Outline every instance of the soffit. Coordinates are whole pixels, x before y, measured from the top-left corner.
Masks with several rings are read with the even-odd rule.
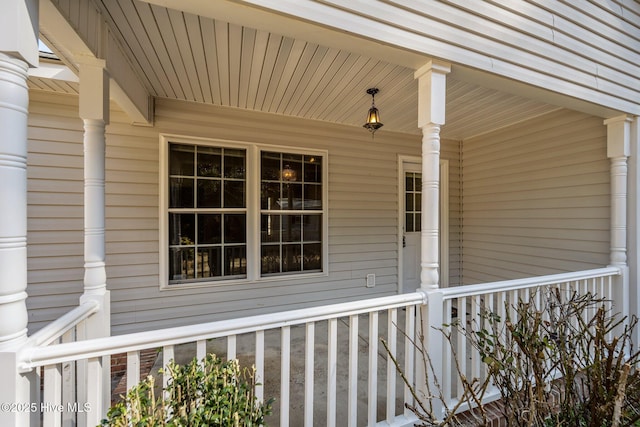
[[[97,2],[132,65],[151,94],[158,97],[212,104],[356,126],[362,126],[372,98],[364,92],[370,87],[378,87],[380,91],[376,98],[385,130],[417,135],[417,82],[413,77],[414,69],[378,58],[335,47],[335,43],[321,44],[298,37],[285,36],[275,32],[168,8],[136,0],[102,0]],[[457,78],[455,65],[447,81],[447,118],[442,130],[442,138],[464,139],[550,112],[558,108],[546,103],[514,95]],[[58,85],[68,92],[68,83],[47,84],[39,79],[32,82],[30,87],[53,91]],[[366,41],[368,51],[372,41]]]

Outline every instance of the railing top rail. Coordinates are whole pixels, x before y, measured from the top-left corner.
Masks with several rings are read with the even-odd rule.
[[[376,311],[421,304],[425,302],[425,294],[421,292],[412,293],[302,309],[262,315],[157,330],[60,344],[44,347],[27,347],[20,355],[20,371],[25,372],[35,367],[75,360],[92,358],[119,353],[185,343],[231,335],[296,325]]]
[[[552,285],[602,277],[615,276],[621,274],[620,268],[614,267],[606,267],[603,268],[573,272],[510,280],[460,286],[439,289],[445,299],[451,299],[461,297],[478,295],[501,291],[509,291],[528,288],[530,287]]]
[[[99,305],[97,301],[89,300],[82,303],[54,321],[48,324],[29,337],[27,346],[35,345],[36,346],[45,346],[51,343],[72,328],[99,310]]]

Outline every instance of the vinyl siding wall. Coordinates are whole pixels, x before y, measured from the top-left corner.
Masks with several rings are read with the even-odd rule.
[[[106,205],[107,277],[112,300],[112,329],[114,334],[256,314],[393,294],[397,288],[397,214],[397,155],[420,155],[420,138],[380,131],[374,139],[363,129],[188,103],[157,100],[155,127],[130,126],[123,112],[114,110],[107,129],[106,168]],[[159,133],[232,140],[291,147],[328,150],[329,185],[329,273],[327,277],[283,280],[159,291]],[[29,128],[29,296],[30,330],[34,331],[76,305],[82,290],[83,268],[83,170],[82,122],[77,117],[77,97],[32,91]],[[459,142],[443,141],[443,158],[449,158],[452,180],[458,180]],[[459,232],[454,229],[450,234],[452,241],[452,284],[458,276]],[[452,207],[459,203],[459,183],[450,184]],[[366,289],[364,280],[369,273],[376,274],[376,287]],[[460,220],[451,218],[450,225],[457,228]]]
[[[28,290],[27,302],[30,333],[78,305],[78,298],[83,288],[83,203],[83,130],[82,121],[78,119],[77,96],[61,95],[57,96],[40,96],[38,102],[30,102],[29,113],[27,173],[28,179]],[[30,96],[34,97],[35,93],[31,91]]]
[[[449,286],[453,286],[460,285],[462,280],[462,186],[461,151],[461,141],[442,140],[440,155],[441,159],[447,160],[449,169],[448,188],[449,195],[448,199],[449,205],[448,224],[449,240]]]
[[[120,333],[394,294],[397,286],[397,155],[420,156],[420,138],[380,131],[373,140],[362,129],[194,104],[159,100],[155,127],[130,126],[123,112],[113,111],[111,123],[107,128],[106,238],[108,287],[111,291],[113,333]],[[159,133],[248,141],[263,144],[328,150],[329,183],[329,276],[165,291],[159,291]],[[609,250],[609,163],[606,157],[606,130],[600,119],[573,112],[563,111],[463,142],[442,140],[441,157],[449,161],[449,199],[450,285],[466,284],[606,266]],[[32,91],[29,122],[28,192],[29,315],[32,332],[76,305],[83,288],[83,173],[82,122],[77,117],[77,96]],[[376,273],[376,288],[364,287],[367,273]]]
[[[464,141],[462,147],[463,189],[463,283],[467,284],[595,268],[606,266],[609,258],[610,184],[609,161],[606,155],[606,128],[601,119],[565,110],[545,116],[487,135]]]

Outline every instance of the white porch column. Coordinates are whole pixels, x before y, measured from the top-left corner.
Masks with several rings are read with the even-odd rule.
[[[424,372],[425,363],[417,362],[416,387],[420,394],[427,399],[436,396],[430,401],[434,417],[441,418],[443,414],[443,407],[438,398],[437,382],[442,383],[442,375],[450,375],[442,371],[442,363],[444,340],[442,334],[432,327],[441,328],[443,321],[442,294],[439,290],[439,179],[440,144],[440,128],[445,122],[446,76],[450,71],[450,64],[433,60],[415,72],[414,76],[418,81],[418,125],[422,130],[422,189],[421,258],[421,290],[427,294],[428,307],[423,306],[421,310],[422,332],[424,336],[424,347],[428,352],[433,372],[438,376],[437,380],[428,372]]]
[[[96,338],[110,336],[110,296],[106,286],[105,241],[105,149],[106,145],[105,128],[109,121],[109,78],[102,60],[88,59],[80,65],[80,82],[79,113],[84,123],[84,292],[80,299],[81,303],[87,300],[96,300],[100,305],[100,311],[87,320],[85,328],[85,338]],[[89,362],[84,378],[86,382],[86,396],[79,397],[81,402],[89,402],[92,406],[92,410],[86,413],[86,425],[97,425],[106,413],[110,403],[110,357],[106,357]]]
[[[37,28],[38,1],[4,0],[0,4],[0,187],[0,269],[0,350],[14,346],[26,340],[28,318],[26,309],[27,267],[27,125],[29,99],[27,83],[29,65],[38,65]]]
[[[105,241],[105,128],[109,120],[109,79],[102,60],[95,60],[90,63],[80,63],[80,115],[84,123],[84,261],[84,298],[97,297],[101,299],[106,294]]]
[[[28,318],[26,306],[27,268],[27,120],[28,113],[27,62],[0,52],[0,184],[2,188],[0,192],[0,349],[7,348],[26,339]]]
[[[439,288],[439,277],[438,273],[439,261],[438,257],[439,249],[438,243],[439,237],[439,180],[440,128],[445,122],[446,80],[446,76],[450,71],[450,65],[442,62],[431,61],[415,72],[414,76],[418,81],[418,125],[422,130],[422,193],[421,270],[421,289],[426,291]]]
[[[627,238],[629,276],[629,284],[636,284],[640,279],[640,165],[640,119],[636,116],[631,123],[630,142],[630,156],[628,160],[628,205]],[[630,309],[629,314],[637,316],[640,314],[640,289],[636,286],[629,286],[630,298],[629,297]],[[640,330],[636,329],[636,342],[640,341]]]
[[[1,0],[0,6],[0,305],[0,404],[27,404],[37,398],[39,382],[35,373],[19,374],[17,370],[18,350],[26,343],[28,318],[26,303],[27,275],[27,146],[28,104],[27,69],[38,64],[38,0]],[[5,407],[0,409],[0,426],[26,426],[37,421],[37,415],[30,415],[28,411],[13,411]]]
[[[610,265],[620,268],[623,275],[615,281],[614,298],[615,310],[625,316],[629,314],[629,271],[627,263],[627,177],[628,173],[627,160],[630,154],[631,127],[632,119],[624,115],[609,119],[604,122],[607,127],[607,154],[611,163],[611,218],[610,229],[611,233],[610,242]]]

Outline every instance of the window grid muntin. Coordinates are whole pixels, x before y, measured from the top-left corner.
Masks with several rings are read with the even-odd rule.
[[[308,172],[315,175],[304,179],[305,182],[317,183],[317,191],[309,196],[309,192],[305,190],[305,197],[310,200],[318,199],[315,205],[307,203],[306,209],[316,209],[316,213],[320,214],[320,225],[318,229],[318,235],[323,237],[318,241],[315,251],[318,255],[317,269],[307,269],[292,276],[282,273],[266,277],[260,275],[260,180],[259,172],[260,168],[260,151],[280,151],[280,147],[269,146],[265,145],[213,139],[205,140],[166,136],[161,136],[163,159],[163,163],[161,167],[165,190],[160,198],[165,214],[161,215],[161,231],[160,242],[165,249],[169,246],[168,220],[169,200],[167,196],[169,188],[169,147],[170,143],[189,146],[217,146],[223,148],[239,148],[246,151],[246,205],[245,209],[247,221],[247,242],[246,246],[247,254],[246,262],[247,274],[233,281],[240,283],[264,279],[270,281],[278,277],[286,277],[290,278],[323,275],[327,274],[328,261],[327,254],[327,209],[326,205],[327,195],[327,150],[312,150],[292,148],[282,148],[289,154],[301,153],[304,157],[305,162],[312,158],[318,159],[321,166],[314,170],[305,168],[305,176]],[[224,281],[207,279],[172,282],[168,283],[168,273],[163,273],[160,283],[161,289],[177,288],[172,284],[179,283],[186,287],[222,284]],[[169,251],[164,249],[161,254],[160,259],[161,271],[168,272],[169,263],[168,259]],[[314,246],[313,242],[306,246]],[[194,195],[194,190],[189,193]]]
[[[303,272],[321,272],[323,264],[323,196],[322,157],[264,150],[260,156],[260,203],[261,207],[260,230],[260,273],[262,277]],[[317,239],[306,240],[304,223],[311,222],[311,218],[315,218]],[[299,239],[292,240],[292,224],[296,218],[300,224]],[[285,169],[294,170],[294,178],[287,179]],[[273,238],[273,226],[278,227],[278,238]],[[289,229],[285,235],[283,218],[287,218],[286,225]],[[307,193],[316,192],[315,197],[307,199]],[[277,190],[277,197],[272,197],[274,190]],[[274,166],[280,171],[273,170]]]
[[[247,188],[246,177],[247,154],[246,150],[212,146],[174,143],[169,143],[169,192],[173,191],[172,180],[179,179],[193,180],[193,207],[181,208],[172,206],[170,193],[168,213],[169,221],[168,269],[169,277],[169,284],[214,280],[242,278],[247,278],[247,225],[246,192]],[[199,243],[199,222],[200,215],[210,215],[215,214],[220,215],[221,232],[220,243]],[[194,236],[192,244],[174,243],[175,239],[172,232],[173,215],[189,215],[194,215]],[[220,184],[220,207],[199,207],[198,180],[217,180]],[[198,155],[200,150],[208,154],[213,150],[220,152],[220,177],[201,176],[199,168]],[[172,174],[173,169],[172,158],[173,152],[193,152],[193,169],[190,174]],[[243,218],[243,225],[244,242],[227,242],[225,224],[228,216],[238,216]],[[243,192],[241,206],[232,208],[224,207],[226,202],[226,182],[236,183],[242,182]],[[220,255],[220,267],[213,270],[216,275],[203,276],[204,255],[198,255],[216,249]],[[241,171],[235,171],[240,177],[227,176],[225,163],[227,158],[225,151],[242,159]],[[185,258],[180,254],[186,254],[187,261],[186,276],[184,277],[185,268],[177,268],[176,262],[176,254],[181,255],[179,259]],[[190,259],[192,267],[188,268]],[[233,251],[239,255],[233,256]],[[181,273],[175,278],[177,272]],[[188,274],[192,271],[193,275]]]
[[[422,176],[421,172],[405,172],[405,232],[421,232],[421,220]]]

